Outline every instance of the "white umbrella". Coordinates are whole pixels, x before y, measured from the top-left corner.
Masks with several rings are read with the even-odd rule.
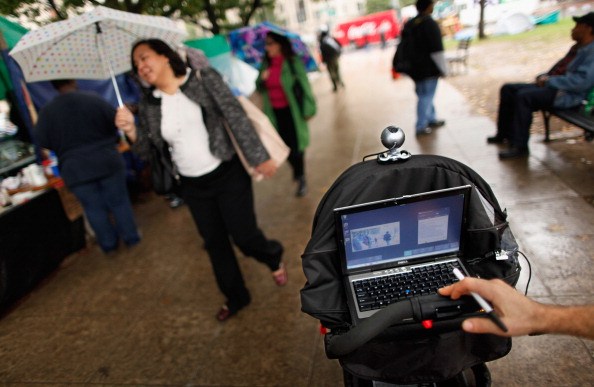
[[[187,34],[178,27],[174,21],[164,17],[139,15],[99,6],[93,10],[81,15],[47,25],[39,29],[30,31],[21,38],[10,53],[20,66],[27,82],[57,79],[104,79],[111,78],[121,107],[122,101],[115,79],[115,75],[131,70],[130,50],[134,42],[143,38],[159,38],[175,48]]]

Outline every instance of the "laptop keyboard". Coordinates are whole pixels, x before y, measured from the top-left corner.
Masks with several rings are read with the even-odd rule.
[[[360,311],[366,311],[384,308],[392,303],[408,298],[422,295],[435,294],[439,288],[446,286],[458,281],[452,272],[453,267],[460,269],[459,263],[454,261],[445,263],[415,267],[411,271],[396,274],[361,280],[353,281],[353,285]]]

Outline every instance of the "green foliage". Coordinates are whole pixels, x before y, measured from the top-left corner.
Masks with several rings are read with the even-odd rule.
[[[133,13],[180,18],[198,24],[204,29],[217,34],[229,29],[247,25],[254,16],[263,9],[274,7],[274,0],[135,0],[45,0],[41,1],[35,0],[1,0],[0,5],[0,14],[18,17],[23,16],[34,23],[43,24],[67,18],[68,15],[84,12],[84,7],[90,5],[101,5],[111,8]],[[233,25],[226,18],[227,10],[236,10],[241,18],[241,23]]]
[[[534,29],[519,34],[494,36],[487,38],[491,41],[511,41],[529,39],[527,40],[539,38],[537,39],[547,42],[558,41],[561,39],[565,39],[570,40],[570,33],[575,24],[572,18],[570,17],[560,19],[557,23],[540,25],[536,25]]]
[[[478,45],[489,42],[503,42],[518,41],[519,47],[527,42],[532,41],[557,42],[560,40],[567,40],[569,45],[571,41],[570,32],[576,23],[569,17],[560,19],[557,23],[542,25],[536,25],[534,29],[517,34],[511,35],[488,36],[486,40],[477,40],[472,42],[472,45]],[[457,46],[458,42],[452,39],[444,39],[444,47],[446,50],[453,49]]]
[[[366,3],[366,13],[369,14],[377,12],[385,11],[391,9],[392,9],[392,1],[390,0],[367,0]]]
[[[411,5],[415,5],[416,4],[416,0],[398,0],[399,5],[401,8],[407,6]]]

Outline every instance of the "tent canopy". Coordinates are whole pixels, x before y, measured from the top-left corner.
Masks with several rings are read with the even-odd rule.
[[[12,22],[0,15],[0,31],[8,47],[8,50],[12,49],[21,37],[29,31],[18,24]],[[6,56],[2,55],[2,59],[0,61],[0,100],[6,98],[6,92],[13,88],[6,65],[4,62]]]
[[[249,96],[255,91],[255,82],[259,72],[244,62],[238,59],[232,54],[230,45],[225,37],[221,35],[216,35],[212,37],[185,41],[184,44],[190,47],[202,50],[208,59],[211,66],[217,70],[234,90],[243,95]]]
[[[9,49],[13,48],[21,37],[29,31],[20,25],[9,20],[2,16],[0,16],[0,30],[7,44]]]

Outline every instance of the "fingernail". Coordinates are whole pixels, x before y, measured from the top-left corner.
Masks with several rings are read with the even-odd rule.
[[[474,327],[473,326],[472,322],[465,320],[462,325],[463,330],[467,331],[472,332]]]

